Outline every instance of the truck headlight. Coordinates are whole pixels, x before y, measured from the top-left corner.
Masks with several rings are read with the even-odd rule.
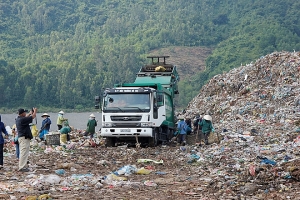
[[[112,123],[106,122],[105,122],[101,125],[104,127],[112,127]]]
[[[151,127],[152,125],[152,123],[150,122],[142,122],[141,125],[141,127]]]

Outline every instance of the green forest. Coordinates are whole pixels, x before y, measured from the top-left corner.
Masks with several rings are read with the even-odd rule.
[[[187,81],[182,76],[179,88],[180,93],[176,100],[177,108],[184,108],[194,96],[198,94],[201,87],[214,75],[228,71],[243,64],[249,63],[267,54],[277,51],[300,51],[300,0],[294,0],[180,0],[175,1],[161,0],[104,0],[100,1],[82,0],[2,0],[0,6],[0,110],[4,112],[10,109],[35,106],[45,111],[55,108],[59,108],[79,110],[88,110],[94,108],[94,96],[100,94],[104,87],[112,87],[115,83],[132,82],[140,67],[149,62],[146,58],[151,51],[163,48],[170,48],[178,46],[191,47],[208,47],[213,49],[212,54],[206,59],[206,69],[195,74]]]

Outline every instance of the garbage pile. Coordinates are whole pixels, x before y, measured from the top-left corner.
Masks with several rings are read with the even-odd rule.
[[[282,195],[284,199],[299,197],[299,180],[300,159],[299,155],[300,137],[300,52],[274,52],[259,59],[255,62],[233,69],[225,74],[214,76],[200,91],[199,95],[192,100],[186,109],[185,116],[190,117],[204,113],[212,116],[216,134],[220,134],[223,140],[214,147],[217,151],[212,148],[208,150],[207,155],[211,155],[215,167],[208,176],[213,177],[212,171],[218,176],[222,176],[224,181],[211,177],[212,184],[219,192],[225,184],[231,189],[229,193],[234,195],[269,194],[269,198],[278,198],[278,194],[287,190],[292,195]]]

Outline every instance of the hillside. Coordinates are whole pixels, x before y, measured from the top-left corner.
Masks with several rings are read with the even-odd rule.
[[[190,77],[199,72],[205,70],[205,62],[208,56],[212,54],[212,49],[208,48],[200,47],[170,47],[168,48],[164,48],[157,50],[152,51],[151,50],[150,55],[169,55],[170,57],[167,61],[177,66],[178,70],[179,73],[182,80],[188,80]]]
[[[26,106],[30,107],[34,105],[46,111],[54,107],[79,110],[92,109],[93,105],[93,97],[100,94],[103,88],[110,87],[116,83],[133,81],[139,68],[147,62],[146,57],[150,54],[169,53],[182,75],[179,87],[181,92],[176,102],[177,107],[183,108],[193,99],[203,85],[212,77],[217,74],[221,74],[243,64],[252,62],[259,57],[277,51],[300,51],[300,5],[299,1],[293,0],[282,1],[256,0],[238,0],[221,2],[217,0],[205,1],[183,1],[147,0],[115,1],[107,0],[94,2],[90,1],[69,0],[65,1],[57,0],[50,1],[24,0],[14,1],[10,0],[0,3],[0,45],[1,49],[0,62],[0,102],[2,110],[13,107]],[[191,59],[194,55],[196,60]]]

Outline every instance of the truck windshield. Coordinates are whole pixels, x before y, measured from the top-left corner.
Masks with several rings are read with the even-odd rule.
[[[150,94],[140,93],[129,94],[125,93],[108,93],[104,99],[103,110],[103,112],[149,112],[150,110]]]

